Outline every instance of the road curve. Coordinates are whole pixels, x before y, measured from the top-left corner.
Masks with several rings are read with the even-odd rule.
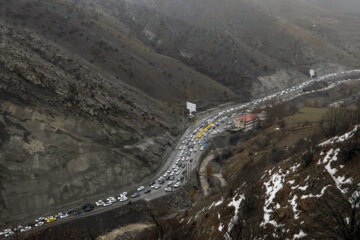
[[[228,122],[229,115],[230,115],[234,112],[246,112],[246,110],[253,109],[256,107],[262,107],[271,100],[275,104],[292,100],[297,97],[308,93],[303,92],[303,88],[311,85],[316,82],[323,81],[333,81],[332,88],[345,81],[347,77],[358,77],[360,80],[360,70],[356,69],[338,73],[334,73],[308,80],[294,86],[270,95],[252,101],[247,103],[235,104],[220,108],[216,108],[204,114],[187,128],[177,143],[173,146],[173,150],[157,173],[154,176],[154,180],[158,179],[162,175],[175,164],[176,160],[179,159],[180,147],[185,138],[195,132],[193,130],[198,130],[194,136],[202,130],[201,126],[205,124],[207,126],[211,123],[219,122],[219,119],[226,119],[214,129],[221,133],[226,130],[225,128]],[[141,199],[148,201],[164,196],[164,195],[169,194],[164,190],[167,184],[165,182],[161,187],[146,194],[141,191],[140,197],[134,198],[124,202],[116,202],[108,207],[95,207],[93,211],[87,213],[58,220],[50,224],[44,224],[44,225],[31,230],[32,231],[40,231],[46,228],[76,219],[96,214],[116,208],[124,205],[130,200],[132,201],[137,201]],[[196,152],[192,152],[190,157],[194,160],[188,165],[193,170],[196,168],[199,162],[202,151],[198,150]],[[215,136],[208,133],[212,130],[211,130],[207,133],[203,134],[202,138],[208,140]],[[329,89],[328,88],[319,90],[311,92],[316,92]],[[184,179],[181,185],[185,183],[187,179]],[[124,191],[124,189],[120,189],[118,192]],[[134,188],[129,195],[136,190]],[[108,197],[104,195],[103,198]],[[1,235],[0,238],[5,236]]]

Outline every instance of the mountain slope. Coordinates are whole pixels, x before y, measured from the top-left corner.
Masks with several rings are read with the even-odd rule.
[[[1,28],[0,59],[0,175],[0,223],[15,222],[19,219],[32,219],[41,215],[79,205],[107,192],[111,193],[120,188],[131,187],[150,178],[162,164],[180,130],[180,118],[184,113],[184,100],[197,101],[200,109],[214,102],[220,103],[238,98],[232,91],[174,59],[156,53],[129,34],[126,26],[108,16],[66,1],[25,1],[0,1],[0,24]]]
[[[360,35],[358,27],[360,23],[359,19],[341,15],[335,17],[336,21],[347,23],[345,28],[341,24],[333,25],[329,20],[333,18],[333,14],[320,9],[301,1],[284,1],[280,0],[266,1],[261,0],[255,1],[244,0],[240,1],[227,0],[223,1],[205,1],[201,0],[191,1],[156,0],[150,1],[137,0],[129,2],[122,7],[130,20],[138,25],[138,32],[150,32],[154,36],[150,39],[143,33],[143,39],[153,45],[158,51],[181,60],[187,64],[212,77],[219,82],[234,89],[238,92],[242,92],[241,85],[254,89],[262,85],[257,81],[258,77],[275,73],[280,69],[292,69],[291,75],[295,76],[301,73],[307,73],[308,68],[315,68],[319,71],[328,71],[325,63],[334,63],[349,66],[359,65],[358,57],[359,55],[357,39]],[[102,1],[102,5],[115,6],[123,1]],[[151,9],[154,13],[149,13],[145,9]],[[133,3],[144,8],[134,7]],[[352,38],[345,37],[351,33]],[[250,89],[248,95],[254,94]],[[172,35],[164,34],[171,31]],[[318,26],[315,30],[312,25]]]
[[[133,37],[129,36],[130,29],[126,25],[103,13],[77,2],[65,1],[29,1],[8,2],[2,4],[2,17],[3,21],[17,28],[27,28],[43,36],[47,39],[56,43],[71,52],[84,58],[100,71],[117,79],[113,81],[121,81],[136,88],[157,99],[176,105],[186,99],[193,101],[217,100],[224,101],[237,97],[232,91],[218,84],[209,78],[196,72],[177,61],[157,54]],[[227,96],[223,95],[225,91]]]

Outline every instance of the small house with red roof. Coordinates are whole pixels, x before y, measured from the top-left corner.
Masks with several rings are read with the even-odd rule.
[[[243,131],[247,131],[254,128],[258,122],[259,119],[258,114],[248,114],[234,119],[234,124],[236,128],[239,128],[245,130]]]

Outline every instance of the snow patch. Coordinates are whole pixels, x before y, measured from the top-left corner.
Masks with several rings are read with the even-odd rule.
[[[204,206],[203,209],[198,212],[195,216],[195,219],[197,219],[200,214],[206,210],[206,209]]]
[[[302,231],[304,230],[300,230],[299,233],[294,235],[293,238],[294,239],[299,239],[307,236],[307,234]]]
[[[219,199],[218,203],[217,201],[214,206],[216,207],[223,203],[224,199],[222,197],[220,201]]]
[[[337,160],[337,156],[340,150],[341,149],[336,149],[335,152],[332,148],[328,153],[323,161],[325,164],[327,161],[327,166],[326,164],[325,168],[330,175],[334,181],[336,186],[343,194],[347,193],[347,189],[346,188],[342,188],[342,185],[347,184],[352,184],[352,178],[346,179],[345,176],[334,177],[337,171],[337,169],[336,168],[332,168],[331,166],[332,162],[338,161]],[[333,153],[334,153],[331,159],[326,158],[331,155],[330,152]]]
[[[327,188],[331,186],[332,185],[328,185],[324,187],[323,187],[320,193],[321,194],[313,195],[314,194],[305,195],[301,196],[301,199],[312,198],[319,198],[323,196]]]
[[[293,199],[288,201],[292,206],[292,207],[294,214],[294,218],[297,219],[299,218],[299,212],[301,211],[297,210],[297,205],[296,201],[298,197],[296,196],[298,195],[294,195]]]
[[[342,142],[343,142],[351,138],[354,134],[360,127],[360,125],[356,125],[353,130],[349,132],[344,134],[341,136],[336,136],[318,145],[321,146],[325,146],[331,144]]]
[[[294,173],[301,165],[299,162],[298,164],[290,168]]]
[[[278,227],[283,226],[278,224],[273,220],[270,220],[271,213],[273,212],[271,205],[273,202],[278,191],[279,192],[283,187],[283,185],[286,174],[281,174],[281,170],[280,168],[279,173],[274,173],[270,178],[268,182],[264,182],[264,185],[266,189],[265,198],[265,202],[263,210],[264,210],[264,219],[261,223],[260,226],[264,228],[266,224],[270,224],[276,227]]]
[[[218,228],[218,229],[221,233],[222,231],[224,227],[224,226],[221,222]]]
[[[228,225],[228,228],[226,233],[225,236],[226,239],[231,239],[230,234],[231,231],[234,226],[238,220],[238,216],[237,216],[239,211],[240,205],[241,204],[244,199],[245,201],[245,195],[235,195],[232,199],[232,201],[228,204],[228,208],[229,207],[233,206],[235,209],[235,213],[233,217],[231,219]],[[238,197],[239,197],[238,200],[234,200]]]

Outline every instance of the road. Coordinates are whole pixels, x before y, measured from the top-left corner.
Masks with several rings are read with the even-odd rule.
[[[200,128],[203,125],[207,126],[211,123],[219,122],[220,124],[214,129],[221,133],[225,131],[226,126],[231,119],[232,122],[232,117],[228,117],[233,113],[242,114],[257,107],[264,107],[269,104],[270,100],[274,104],[284,102],[305,94],[309,94],[303,92],[303,88],[319,81],[331,81],[335,79],[331,87],[335,87],[349,77],[360,76],[360,70],[351,70],[344,72],[330,74],[313,79],[308,80],[290,88],[278,92],[271,95],[260,98],[247,103],[235,104],[220,108],[216,108],[204,114],[187,128],[177,143],[174,145],[173,150],[165,162],[154,177],[155,181],[173,166],[179,157],[180,152],[179,148],[184,145],[181,143],[197,129],[196,134],[201,131],[204,127]],[[161,197],[169,193],[164,190],[167,185],[165,182],[159,189],[154,189],[149,193],[145,194],[142,190],[140,197],[130,199],[130,195],[137,190],[135,189],[128,194],[129,199],[127,202],[114,202],[111,206],[105,207],[101,206],[88,213],[57,220],[56,222],[50,224],[46,224],[36,229],[39,230],[71,220],[84,217],[113,209],[126,204],[129,200],[134,201],[142,199],[149,201],[153,199]],[[188,160],[191,170],[194,170],[198,165],[202,151],[198,150],[200,145],[196,144],[197,151],[191,153],[192,163]],[[202,136],[201,142],[205,139],[209,140],[217,135],[208,134],[214,131],[213,128]],[[186,182],[186,177],[181,184],[183,186]],[[221,124],[219,119],[225,119]],[[103,200],[109,197],[104,195]],[[121,189],[120,188],[119,193],[125,190]],[[327,89],[317,90],[322,91]]]

